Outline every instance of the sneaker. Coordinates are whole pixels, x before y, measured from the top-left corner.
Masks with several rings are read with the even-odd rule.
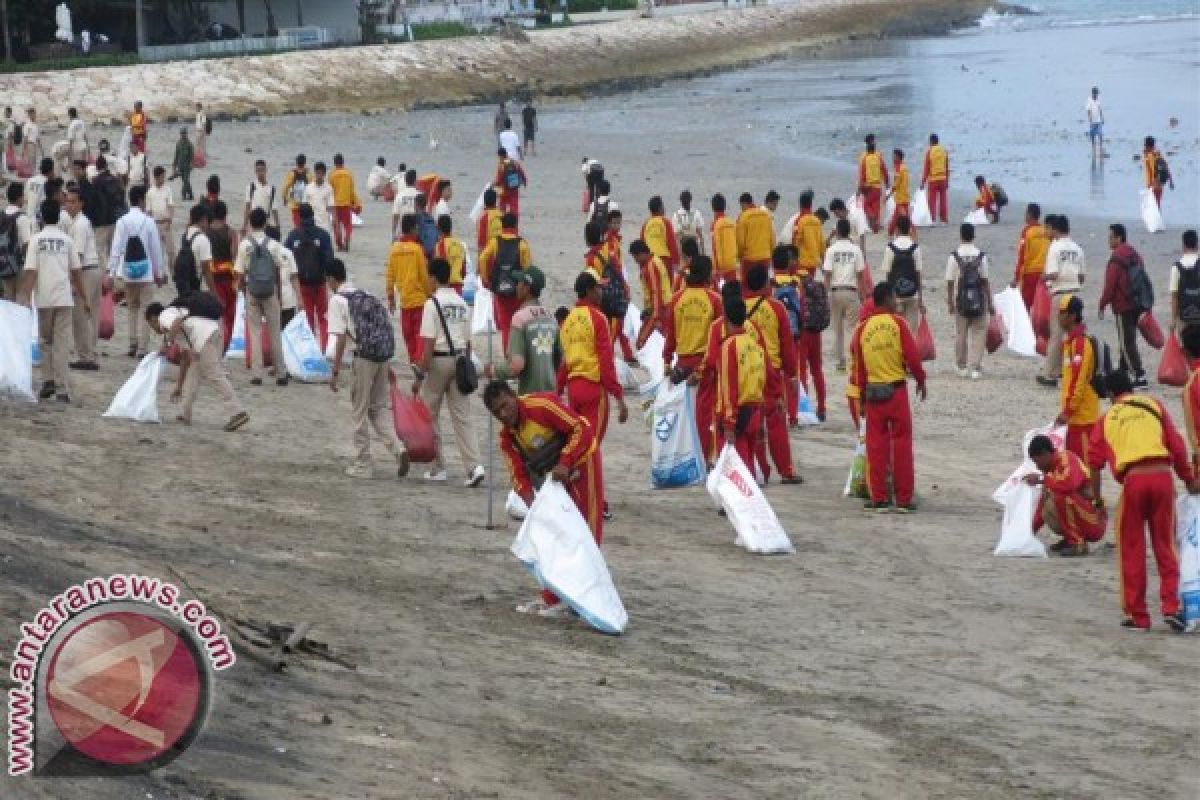
[[[970,375],[970,380],[978,380],[982,378],[982,374],[981,371],[976,369],[977,370],[971,370]]]
[[[826,422],[826,410],[818,410],[817,415],[818,420],[822,423]]]
[[[263,383],[262,377],[254,377],[249,381],[250,385],[257,386],[261,386]]]
[[[781,484],[786,485],[800,485],[804,483],[803,477],[796,475],[789,476],[781,477]]]
[[[603,512],[602,516],[605,521],[611,521],[614,517],[613,513],[610,510],[606,509]]]
[[[1142,624],[1137,623],[1134,619],[1127,617],[1121,621],[1121,627],[1127,630],[1138,632],[1148,632],[1151,628],[1150,623]]]
[[[537,616],[544,618],[555,619],[570,619],[576,615],[565,603],[560,602],[556,604],[545,606],[536,612]]]
[[[281,387],[288,386],[291,377],[286,375],[276,379],[276,384]]]
[[[58,403],[65,404],[70,404],[70,396],[65,393],[59,393],[55,396]]]
[[[50,399],[52,397],[56,394],[56,387],[54,381],[45,381],[38,395],[39,399],[44,400]]]
[[[963,367],[957,367],[956,372],[959,378],[967,378],[969,374],[967,368]]]
[[[1038,385],[1048,388],[1053,388],[1057,387],[1057,379],[1044,377],[1045,376],[1038,375],[1035,379]]]
[[[464,485],[468,488],[475,488],[481,485],[486,478],[486,471],[482,465],[477,465],[467,478]]]
[[[69,362],[68,367],[71,369],[81,371],[98,371],[99,368],[97,363],[90,361],[80,361]]]
[[[369,478],[373,477],[374,471],[372,465],[357,464],[353,464],[344,471],[346,475],[353,478]]]
[[[410,457],[406,450],[401,450],[394,454],[397,464],[397,477],[402,478],[406,477],[410,468]]]
[[[1139,375],[1132,383],[1132,387],[1136,390],[1143,389],[1148,389],[1149,383],[1144,375]]]
[[[131,358],[136,358],[138,354],[138,348],[136,344],[130,346],[127,352],[127,356]]]
[[[1176,633],[1184,633],[1188,631],[1188,625],[1184,617],[1182,612],[1176,612],[1175,614],[1164,616],[1164,621],[1169,628]]]
[[[863,507],[865,511],[873,513],[888,513],[891,507],[889,501],[882,501],[876,502],[868,500]]]
[[[915,513],[918,507],[914,501],[906,504],[896,506],[895,509],[896,513],[907,514]]]
[[[446,482],[448,479],[448,475],[445,469],[435,470],[431,470],[424,473],[423,478],[425,481],[432,482]]]
[[[248,413],[243,411],[233,415],[223,428],[224,432],[232,432],[237,430],[244,426],[248,421],[249,417]]]
[[[518,604],[515,609],[518,613],[529,614],[539,614],[543,611],[551,607],[539,596],[533,600]]]
[[[1069,546],[1069,542],[1064,537],[1047,548],[1050,552],[1057,553],[1061,552],[1065,548]]]
[[[1081,557],[1088,555],[1088,547],[1086,542],[1082,542],[1077,544],[1066,543],[1057,551],[1059,556],[1064,558]]]

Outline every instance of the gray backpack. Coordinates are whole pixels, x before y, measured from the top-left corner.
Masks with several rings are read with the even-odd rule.
[[[264,299],[272,297],[277,291],[277,272],[274,260],[268,248],[267,241],[257,242],[251,240],[252,244],[246,275],[246,289],[251,296],[258,299]]]

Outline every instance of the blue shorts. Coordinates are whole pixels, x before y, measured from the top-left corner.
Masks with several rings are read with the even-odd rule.
[[[1102,137],[1102,133],[1103,123],[1091,123],[1089,130],[1089,137],[1094,140],[1099,137]]]

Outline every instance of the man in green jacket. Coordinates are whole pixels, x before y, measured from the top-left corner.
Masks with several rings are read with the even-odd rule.
[[[487,379],[516,379],[518,383],[518,394],[523,396],[535,392],[555,392],[557,366],[561,358],[558,324],[553,313],[540,304],[540,296],[545,287],[545,277],[541,270],[533,265],[517,272],[517,297],[522,304],[513,317],[508,343],[508,350],[504,363],[484,366]]]
[[[181,194],[183,201],[194,201],[194,194],[190,182],[190,174],[193,168],[194,148],[188,136],[186,127],[180,129],[180,137],[176,145],[172,164],[174,173],[180,177],[182,182]]]

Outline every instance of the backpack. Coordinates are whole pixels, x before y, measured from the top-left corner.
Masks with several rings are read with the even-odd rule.
[[[588,224],[592,226],[597,226],[606,229],[608,225],[608,217],[611,201],[611,197],[602,202],[597,198],[593,203],[593,210],[590,218]]]
[[[325,280],[324,258],[317,240],[311,236],[305,235],[296,242],[293,248],[299,282],[303,285],[312,286],[323,284]]]
[[[1156,184],[1163,185],[1169,183],[1171,179],[1171,175],[1168,163],[1161,155],[1157,155],[1154,168],[1154,179]]]
[[[1113,372],[1110,349],[1107,343],[1102,343],[1094,336],[1088,336],[1089,340],[1093,349],[1093,372],[1090,379],[1090,384],[1099,398],[1107,398],[1109,394],[1107,383],[1108,375]]]
[[[522,239],[518,237],[514,238],[498,237],[496,241],[497,246],[496,253],[491,273],[491,288],[496,296],[510,298],[516,295],[517,284],[515,273],[520,270],[520,246]]]
[[[831,316],[828,293],[824,283],[817,280],[811,275],[803,280],[804,292],[802,310],[802,326],[804,330],[820,332],[828,328],[830,324]]]
[[[698,236],[698,229],[696,223],[696,216],[695,211],[680,209],[675,218],[677,234],[684,239],[696,239]]]
[[[296,174],[290,189],[290,200],[295,203],[299,204],[305,202],[305,192],[307,185],[307,177]]]
[[[150,270],[150,265],[144,241],[140,233],[132,233],[127,238],[124,255],[125,277],[136,282],[146,278]]]
[[[1146,271],[1141,257],[1134,252],[1135,260],[1126,263],[1125,266],[1128,274],[1130,298],[1139,314],[1151,310],[1154,305],[1154,292],[1153,285]]]
[[[997,183],[992,183],[990,189],[997,208],[1002,208],[1008,205],[1009,199],[1007,194],[1003,187]]]
[[[14,123],[12,139],[13,144],[18,146],[22,144],[24,139],[23,125],[19,123]]]
[[[521,175],[514,161],[508,160],[504,166],[502,175],[504,187],[509,190],[516,190],[520,188],[521,184]]]
[[[174,307],[186,309],[190,316],[203,318],[215,321],[221,320],[224,308],[219,299],[213,293],[197,289],[183,293],[169,304]]]
[[[1200,261],[1190,267],[1184,267],[1181,261],[1177,261],[1174,266],[1178,271],[1179,276],[1178,297],[1178,318],[1186,324],[1200,324]]]
[[[98,176],[95,182],[102,212],[101,218],[93,223],[99,227],[115,224],[117,220],[128,211],[126,196],[118,178],[110,173],[105,173]]]
[[[0,214],[0,278],[13,278],[19,275],[22,270],[22,259],[19,251],[18,240],[17,220],[24,212],[18,211],[15,215]]]
[[[194,234],[190,239],[185,233],[181,239],[181,246],[173,264],[173,279],[178,291],[182,295],[199,289],[201,285],[197,270],[197,265],[192,246],[195,236],[200,234]]]
[[[894,287],[896,296],[902,298],[910,298],[916,295],[918,290],[918,279],[916,267],[915,253],[918,243],[913,243],[911,247],[906,249],[899,248],[893,243],[887,244],[893,255],[892,267],[888,275],[888,280]]]
[[[787,312],[791,330],[793,337],[799,336],[803,327],[804,304],[799,292],[794,284],[777,287],[774,296],[784,307]]]
[[[629,303],[627,285],[624,275],[606,258],[600,256],[603,263],[601,288],[600,309],[608,318],[623,320],[627,312]]]
[[[357,355],[376,363],[386,363],[393,357],[395,349],[395,340],[391,322],[387,309],[379,299],[364,291],[358,290],[345,296],[348,302],[350,315],[356,332],[354,339]]]
[[[964,260],[956,251],[952,256],[959,267],[959,276],[956,292],[956,310],[958,314],[968,318],[975,318],[983,315],[986,308],[986,302],[984,297],[981,270],[984,254],[981,252],[969,259]]]
[[[263,299],[271,297],[275,294],[277,286],[277,271],[266,241],[258,242],[251,240],[251,248],[246,274],[246,290],[254,298]]]

